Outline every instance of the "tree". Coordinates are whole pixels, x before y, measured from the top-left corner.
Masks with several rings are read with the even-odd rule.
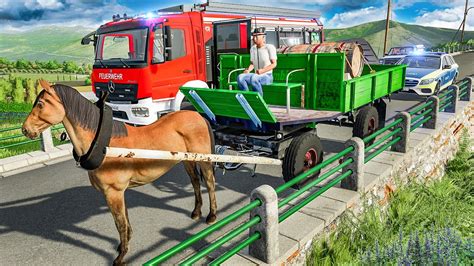
[[[79,68],[77,64],[75,62],[71,61],[64,61],[63,64],[63,71],[67,73],[75,73],[78,69]]]
[[[61,65],[55,60],[50,60],[45,64],[45,68],[48,69],[52,70],[59,69],[63,66]]]
[[[8,68],[11,64],[11,63],[8,59],[1,57],[0,58],[0,68]]]
[[[29,69],[30,67],[30,62],[24,59],[19,59],[16,61],[16,65],[15,65],[17,69]]]
[[[31,79],[29,78],[25,80],[26,86],[26,103],[34,103],[35,100],[37,95],[36,93],[35,82]]]
[[[25,91],[23,85],[22,79],[18,77],[16,78],[15,79],[15,83],[14,85],[12,98],[14,103],[24,103],[25,99]]]

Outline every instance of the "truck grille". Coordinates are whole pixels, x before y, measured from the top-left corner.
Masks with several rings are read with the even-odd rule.
[[[413,87],[417,86],[419,82],[418,80],[410,79],[406,79],[405,82],[405,86],[408,87]]]
[[[115,91],[109,95],[106,101],[109,102],[119,102],[134,103],[138,103],[137,95],[138,89],[138,85],[136,84],[123,84],[115,83]],[[106,91],[108,87],[108,83],[95,83],[96,95],[98,97],[100,96],[100,92],[102,91]]]

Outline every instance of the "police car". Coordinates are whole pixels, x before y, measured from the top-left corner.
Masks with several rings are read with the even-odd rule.
[[[400,60],[397,64],[403,64],[407,65],[405,84],[404,91],[410,91],[415,92],[419,95],[427,96],[430,95],[437,94],[442,90],[453,84],[459,74],[458,65],[450,54],[443,53],[425,53],[421,55],[409,55]]]

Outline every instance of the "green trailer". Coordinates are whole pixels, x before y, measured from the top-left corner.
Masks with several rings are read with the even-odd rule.
[[[181,87],[181,91],[198,112],[210,120],[215,131],[216,143],[222,147],[228,147],[236,151],[264,155],[283,160],[283,176],[286,181],[311,168],[322,161],[323,149],[316,132],[316,124],[321,123],[336,123],[353,127],[353,135],[362,138],[371,134],[384,125],[386,109],[384,98],[402,89],[404,85],[406,65],[366,65],[360,77],[345,80],[345,53],[327,53],[323,54],[278,54],[277,67],[273,70],[274,82],[263,86],[263,97],[256,92],[237,90],[236,78],[250,62],[249,55],[221,55],[219,67],[220,73],[218,89]]]

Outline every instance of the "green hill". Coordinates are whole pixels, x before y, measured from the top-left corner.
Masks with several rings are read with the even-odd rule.
[[[422,44],[426,47],[435,47],[441,44],[446,43],[451,41],[457,30],[441,28],[429,27],[408,24],[392,21],[390,25],[388,43],[388,47],[410,45]],[[327,29],[325,33],[327,41],[336,41],[353,38],[364,38],[371,44],[375,52],[380,56],[383,51],[383,43],[385,31],[385,21],[383,20],[363,24],[348,28],[340,29]],[[474,31],[465,32],[465,40],[474,39]]]
[[[0,57],[4,57],[12,60],[21,59],[46,61],[55,59],[58,61],[71,60],[80,63],[92,63],[93,59],[93,45],[82,46],[80,43],[81,38],[95,29],[79,27],[56,27],[47,27],[37,28],[27,31],[11,33],[0,33]],[[423,44],[427,47],[432,47],[450,41],[456,30],[420,26],[407,24],[396,22],[392,22],[390,31],[389,42],[389,47],[402,45],[417,44]],[[383,41],[385,29],[385,21],[377,21],[343,29],[327,29],[325,33],[328,41],[335,41],[353,38],[365,38],[373,47],[376,53],[381,54],[383,47]],[[465,39],[474,39],[474,31],[465,33]]]
[[[60,62],[67,60],[70,61],[75,61],[79,63],[92,63],[94,58],[92,45],[84,46],[80,44],[81,37],[94,30],[80,27],[42,27],[23,32],[7,33],[0,33],[0,57],[4,57],[11,60],[21,59],[46,61],[55,59]]]

